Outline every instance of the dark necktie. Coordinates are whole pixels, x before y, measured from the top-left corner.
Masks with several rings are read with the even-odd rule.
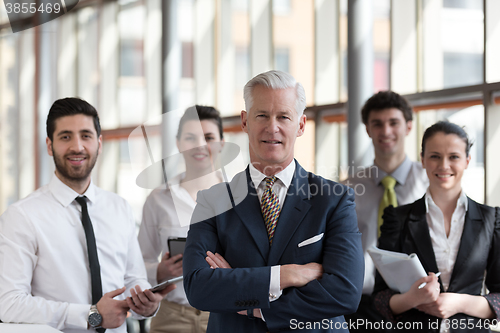
[[[85,197],[77,197],[75,200],[81,205],[82,209],[82,224],[85,232],[86,238],[88,256],[91,276],[92,298],[92,304],[95,305],[99,301],[102,296],[102,288],[100,271],[100,267],[98,257],[95,237],[86,202]],[[96,330],[100,333],[105,331],[105,329],[101,328]]]

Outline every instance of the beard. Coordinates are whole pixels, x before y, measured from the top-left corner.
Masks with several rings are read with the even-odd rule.
[[[57,154],[52,147],[53,156],[56,169],[61,176],[68,180],[73,181],[79,182],[87,179],[91,173],[94,167],[97,160],[98,154],[98,148],[92,156],[88,154],[83,155],[89,163],[87,163],[77,167],[70,165],[67,161],[67,155],[63,156]],[[69,155],[73,154],[68,154]]]

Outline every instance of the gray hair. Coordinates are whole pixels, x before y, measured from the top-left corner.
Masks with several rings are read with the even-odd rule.
[[[296,92],[296,109],[299,119],[300,119],[306,106],[306,102],[305,91],[302,85],[291,75],[285,72],[277,70],[272,70],[267,72],[259,74],[250,80],[244,87],[244,95],[245,107],[248,112],[251,108],[253,103],[253,98],[252,94],[255,86],[260,85],[273,89],[282,89],[295,88]]]

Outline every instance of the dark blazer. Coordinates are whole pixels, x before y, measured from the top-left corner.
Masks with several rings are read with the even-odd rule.
[[[199,192],[193,218],[201,220],[203,216],[215,216],[191,225],[184,254],[183,266],[185,291],[190,304],[196,308],[211,312],[207,332],[264,332],[287,331],[293,328],[310,327],[307,332],[349,331],[342,315],[356,311],[361,297],[364,269],[361,236],[358,230],[353,193],[348,192],[348,187],[322,178],[306,171],[296,162],[296,170],[277,224],[272,246],[270,246],[257,195],[249,174],[249,169],[236,175],[228,187],[227,183],[219,184],[206,191]],[[314,280],[300,288],[286,288],[278,300],[269,303],[270,270],[272,265],[304,264],[316,261],[324,266],[324,274],[320,280]],[[205,260],[207,250],[220,253],[233,269],[211,269]],[[237,314],[240,310],[261,308],[265,321]],[[299,243],[323,233],[323,237],[319,241],[298,248]],[[248,194],[242,197],[236,189],[247,188]],[[226,207],[231,200],[236,203],[235,207]],[[228,188],[232,189],[233,197],[228,198]]]
[[[480,204],[468,198],[468,209],[466,213],[464,227],[457,256],[447,292],[481,295],[484,275],[486,271],[486,278],[485,282],[490,294],[486,297],[498,317],[500,311],[498,294],[500,290],[500,218],[499,209]],[[411,204],[395,208],[391,206],[384,211],[384,222],[381,228],[381,235],[379,241],[379,248],[408,254],[416,252],[426,272],[438,272],[437,266],[426,218],[425,196]],[[426,314],[415,309],[410,310],[394,318],[389,307],[389,299],[395,292],[389,290],[381,275],[377,272],[374,294],[376,307],[389,319],[401,322],[422,322],[422,329],[404,330],[404,332],[418,331],[423,332],[439,332],[440,319]],[[493,320],[481,321],[477,318],[460,313],[449,318],[450,324],[457,323],[455,327],[451,327],[450,332],[485,332],[484,324]],[[441,292],[445,291],[440,280]]]

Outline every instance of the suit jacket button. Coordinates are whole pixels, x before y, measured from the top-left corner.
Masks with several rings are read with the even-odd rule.
[[[235,304],[235,306],[240,307],[241,306],[240,301],[236,301]]]

